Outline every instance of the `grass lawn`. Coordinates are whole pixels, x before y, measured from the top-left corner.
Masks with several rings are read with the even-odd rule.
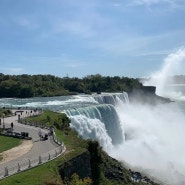
[[[0,136],[0,153],[2,153],[2,152],[17,146],[21,144],[22,140],[17,138],[8,137],[4,136]]]

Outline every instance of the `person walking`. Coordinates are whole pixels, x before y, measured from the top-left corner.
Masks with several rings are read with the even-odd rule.
[[[13,129],[14,125],[12,121],[11,123],[11,127],[13,131]]]
[[[40,129],[39,129],[38,134],[41,141],[42,139],[42,133]]]

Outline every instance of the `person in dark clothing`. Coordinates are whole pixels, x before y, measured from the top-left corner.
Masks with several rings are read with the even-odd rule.
[[[11,123],[11,129],[12,127],[12,130],[14,125],[12,121]]]

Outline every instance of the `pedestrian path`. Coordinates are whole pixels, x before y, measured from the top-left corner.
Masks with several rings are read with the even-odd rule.
[[[33,111],[29,110],[20,110],[22,111],[16,110],[11,111],[15,114],[16,112],[16,115],[10,117],[4,118],[3,122],[6,129],[7,128],[11,128],[11,123],[13,123],[13,132],[17,132],[21,133],[22,132],[26,132],[30,134],[28,135],[32,138],[33,146],[27,153],[22,155],[22,156],[5,163],[1,164],[0,165],[0,179],[5,178],[5,177],[23,170],[34,166],[39,165],[50,160],[55,158],[59,155],[65,151],[65,149],[64,145],[59,144],[55,142],[53,136],[49,136],[47,140],[40,140],[39,134],[37,133],[42,132],[43,136],[44,134],[48,134],[49,130],[48,129],[25,125],[18,123],[18,119],[28,116],[31,116],[31,111],[33,114]],[[39,112],[34,112],[35,116]],[[10,170],[11,168],[12,172],[10,174]]]

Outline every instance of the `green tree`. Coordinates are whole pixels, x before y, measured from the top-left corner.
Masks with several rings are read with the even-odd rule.
[[[0,97],[15,97],[24,98],[38,96],[40,97],[45,96],[57,96],[74,94],[81,93],[86,93],[90,94],[93,92],[120,92],[124,90],[129,92],[134,88],[142,87],[142,84],[136,79],[129,78],[116,76],[114,77],[107,76],[107,77],[102,76],[99,74],[93,75],[89,75],[81,79],[77,78],[71,78],[67,77],[63,78],[56,77],[52,75],[29,75],[25,74],[21,75],[3,75],[1,72],[0,77]]]
[[[92,180],[88,177],[83,179],[80,179],[78,175],[76,173],[74,174],[73,174],[69,183],[69,185],[88,185],[92,184]]]

